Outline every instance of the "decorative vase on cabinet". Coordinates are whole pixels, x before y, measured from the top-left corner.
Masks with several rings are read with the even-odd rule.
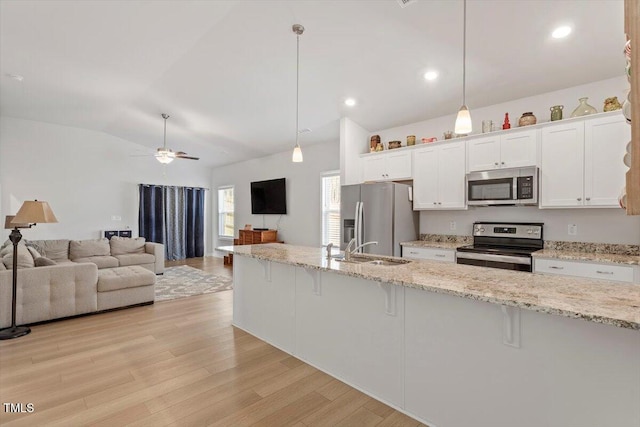
[[[597,113],[597,110],[592,106],[587,103],[588,97],[579,98],[579,104],[576,109],[572,112],[571,117],[579,117]]]

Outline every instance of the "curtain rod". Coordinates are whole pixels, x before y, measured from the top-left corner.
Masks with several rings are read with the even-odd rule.
[[[147,187],[160,187],[177,188],[198,189],[206,190],[210,190],[211,189],[205,187],[185,186],[166,185],[156,184],[147,184],[142,183],[138,184]]]

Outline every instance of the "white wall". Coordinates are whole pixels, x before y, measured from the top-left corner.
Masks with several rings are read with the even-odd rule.
[[[422,211],[420,215],[420,233],[471,235],[472,222],[480,220],[543,222],[545,226],[545,239],[552,240],[631,244],[640,244],[640,216],[629,217],[620,209],[552,209],[541,210],[534,207],[489,207],[485,208],[471,208],[466,211]],[[517,127],[518,118],[523,112],[533,111],[540,123],[550,121],[549,107],[558,104],[564,104],[564,117],[567,118],[578,104],[578,98],[587,96],[591,105],[602,111],[604,99],[616,95],[621,102],[626,96],[629,85],[625,77],[614,78],[588,84],[481,108],[469,106],[473,120],[474,134],[480,133],[482,120],[490,119],[500,126],[505,112],[509,112],[512,129]],[[399,140],[405,145],[407,135],[416,135],[418,141],[423,137],[436,136],[441,141],[443,132],[453,129],[456,111],[449,115],[398,127],[370,132],[370,135],[379,134],[382,141]],[[568,224],[575,224],[579,227],[576,236],[568,235]],[[368,152],[369,140],[364,137],[361,143],[360,153]],[[456,230],[450,230],[450,221],[456,221]]]
[[[234,219],[237,237],[237,229],[243,228],[245,224],[250,224],[254,227],[278,228],[278,239],[290,244],[320,247],[321,243],[321,177],[324,172],[338,170],[340,166],[339,151],[339,142],[303,146],[304,163],[291,163],[291,150],[264,157],[217,168],[213,171],[212,184],[212,211],[217,213],[217,187],[234,185],[235,208]],[[282,178],[286,178],[287,215],[251,215],[250,182],[255,181]],[[214,247],[233,244],[229,239],[219,239],[217,231],[217,227],[214,223],[213,230]]]
[[[59,221],[57,224],[40,224],[22,233],[26,239],[70,238],[75,239],[98,238],[100,230],[108,229],[131,228],[136,236],[138,231],[138,183],[210,187],[211,169],[199,166],[196,162],[177,160],[165,167],[161,165],[152,157],[131,157],[132,154],[148,148],[101,132],[26,120],[2,117],[0,121],[0,182],[2,190],[0,201],[0,217],[4,225],[4,215],[15,214],[25,199],[36,199],[48,201]],[[211,253],[210,230],[210,204],[211,192],[207,192],[205,202],[205,247]],[[120,216],[122,221],[113,221],[111,216]]]
[[[350,185],[360,183],[362,178],[359,154],[362,152],[361,147],[361,141],[369,139],[369,132],[349,118],[343,117],[340,122],[340,159],[341,185]]]
[[[620,77],[609,79],[529,97],[490,106],[478,107],[468,105],[473,122],[473,134],[481,134],[481,124],[483,120],[493,120],[500,130],[506,112],[508,112],[512,129],[518,127],[518,120],[522,113],[531,111],[537,116],[537,123],[550,122],[550,107],[554,105],[564,105],[563,118],[568,118],[578,104],[578,98],[589,97],[588,103],[595,107],[598,112],[602,112],[604,99],[613,96],[617,96],[621,103],[626,98],[626,94],[629,89],[629,83],[622,74]],[[436,137],[442,141],[444,131],[453,131],[457,111],[452,111],[450,115],[387,129],[372,131],[371,135],[378,134],[385,143],[392,140],[400,140],[405,147],[407,135],[415,135],[418,145],[422,137]],[[369,140],[363,141],[360,153],[369,153]]]

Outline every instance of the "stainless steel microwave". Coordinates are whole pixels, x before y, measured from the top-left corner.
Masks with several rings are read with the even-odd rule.
[[[474,172],[467,174],[467,204],[471,206],[527,205],[538,205],[538,168],[534,166],[531,167],[513,168]]]

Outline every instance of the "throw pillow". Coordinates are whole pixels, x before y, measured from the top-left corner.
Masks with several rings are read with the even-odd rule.
[[[42,256],[34,247],[30,246],[26,246],[27,248],[27,249],[31,255],[33,257],[34,261]]]
[[[28,250],[26,246],[19,244],[18,246],[17,267],[18,269],[25,268],[33,268],[35,265],[34,260],[31,254]],[[7,269],[13,269],[13,251],[5,255],[4,255],[2,259],[4,264]]]
[[[139,253],[145,253],[145,238],[141,237],[137,238],[129,238],[117,237],[113,236],[110,240],[111,255],[115,256],[117,255],[121,255]]]
[[[33,240],[29,242],[35,245],[36,248],[41,255],[56,261],[61,261],[69,259],[69,251],[70,241],[67,239],[56,239],[52,240]]]
[[[110,249],[109,240],[103,238],[101,239],[70,241],[69,252],[69,258],[72,260],[80,258],[86,258],[94,256],[110,256]]]
[[[58,264],[55,261],[45,257],[39,257],[34,260],[35,266],[36,267],[49,266]]]

